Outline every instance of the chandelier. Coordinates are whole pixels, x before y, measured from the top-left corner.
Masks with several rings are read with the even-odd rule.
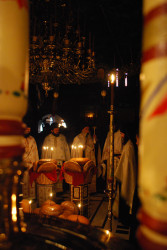
[[[95,57],[93,46],[91,42],[91,33],[89,33],[88,40],[84,34],[82,36],[79,25],[73,17],[66,3],[58,5],[55,0],[53,7],[53,1],[44,1],[47,6],[48,14],[41,17],[37,16],[32,16],[32,22],[33,24],[31,30],[32,33],[30,37],[30,64],[29,75],[30,83],[40,85],[45,92],[46,96],[48,95],[48,91],[54,89],[61,84],[77,84],[88,83],[96,76]],[[54,15],[53,14],[53,9],[55,10]]]

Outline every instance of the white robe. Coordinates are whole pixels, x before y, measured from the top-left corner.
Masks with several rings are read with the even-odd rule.
[[[117,168],[114,175],[117,180],[119,180],[120,183],[121,181],[121,193],[120,191],[121,196],[126,202],[127,206],[128,205],[131,209],[132,207],[133,198],[137,180],[137,169],[135,156],[135,152],[133,144],[131,140],[127,140],[129,141],[124,145],[120,160]]]
[[[104,145],[102,155],[102,163],[101,165],[102,169],[100,168],[98,168],[98,175],[99,177],[102,173],[102,177],[105,178],[106,168],[107,168],[107,180],[109,176],[108,176],[110,164],[110,132],[108,132]],[[122,140],[120,130],[117,130],[114,134],[114,154],[121,154],[122,150]],[[118,165],[119,161],[119,157],[114,157],[114,171],[115,171]],[[104,163],[105,159],[107,162],[107,166]]]
[[[83,157],[83,153],[85,149],[85,157],[91,160],[96,164],[95,152],[95,148],[94,145],[93,140],[90,134],[89,133],[87,137],[86,138],[86,134],[82,133],[79,133],[74,139],[72,144],[71,153],[71,157],[74,158]]]
[[[25,150],[24,154],[23,155],[23,160],[25,163],[26,167],[30,169],[33,165],[34,162],[39,160],[39,158],[37,146],[36,142],[33,136],[29,136],[29,137],[23,139],[23,143]]]
[[[28,171],[33,165],[34,162],[39,160],[39,158],[37,146],[36,142],[33,136],[29,136],[29,137],[23,139],[23,143],[25,150],[24,154],[23,155],[23,161],[28,170],[27,169],[24,173],[23,178],[23,187],[22,189],[24,198],[30,198],[34,199],[36,198],[35,183],[32,184],[32,186],[30,185],[29,176],[29,171]]]
[[[42,148],[42,154],[41,158],[44,159],[53,159],[57,160],[66,161],[70,159],[70,151],[69,146],[64,135],[63,134],[59,134],[59,136],[57,137],[52,134],[49,134],[44,140]]]

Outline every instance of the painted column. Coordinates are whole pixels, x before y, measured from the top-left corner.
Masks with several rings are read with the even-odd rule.
[[[19,187],[19,183],[24,169],[20,164],[22,160],[22,155],[24,151],[22,143],[24,128],[22,121],[23,116],[27,113],[28,87],[28,76],[29,72],[28,69],[29,29],[29,23],[28,0],[0,0],[0,248],[10,247],[9,239],[13,233],[26,230],[25,223],[23,223],[23,214],[21,213],[20,204],[21,195]]]
[[[141,80],[141,93],[140,116],[140,131],[139,154],[139,195],[142,205],[141,211],[139,214],[140,225],[137,234],[138,240],[143,249],[167,249],[167,0],[143,0],[143,34],[142,55]]]

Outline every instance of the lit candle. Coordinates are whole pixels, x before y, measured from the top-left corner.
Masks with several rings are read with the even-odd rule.
[[[13,193],[11,197],[12,203],[12,213],[11,211],[12,215],[12,219],[15,223],[17,220],[17,216],[16,203],[16,195],[14,194]]]
[[[29,213],[33,212],[32,211],[31,207],[32,201],[33,200],[29,200]]]
[[[53,193],[51,193],[49,194],[50,198],[51,200],[53,196]],[[51,206],[51,201],[50,204]]]
[[[127,75],[128,77],[128,73],[125,73],[125,84],[126,88],[128,84]]]

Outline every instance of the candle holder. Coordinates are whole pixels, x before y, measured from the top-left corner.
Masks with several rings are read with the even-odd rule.
[[[110,111],[107,112],[110,114],[110,127],[109,134],[110,138],[109,143],[110,141],[109,154],[109,169],[107,169],[107,189],[105,192],[108,196],[109,197],[108,210],[108,218],[110,226],[110,230],[112,231],[112,213],[113,197],[114,191],[113,193],[114,179],[114,85],[115,79],[114,74],[111,74],[110,84],[111,90],[111,102]]]

